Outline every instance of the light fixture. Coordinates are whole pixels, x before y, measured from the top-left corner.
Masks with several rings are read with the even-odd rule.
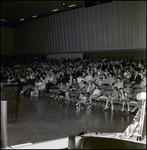
[[[31,17],[33,18],[38,17],[36,16],[38,15],[34,15],[34,16]]]
[[[69,7],[73,7],[77,5],[75,4],[71,5],[67,6]]]
[[[1,21],[7,21],[5,19],[1,19]]]
[[[21,21],[26,20],[23,18],[21,19],[19,20]]]
[[[62,6],[65,6],[67,4],[64,2],[63,1]]]
[[[55,12],[53,11],[58,11],[58,9],[55,9],[51,11]]]

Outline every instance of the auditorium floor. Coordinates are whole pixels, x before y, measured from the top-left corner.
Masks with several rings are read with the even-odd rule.
[[[133,120],[134,114],[128,114],[120,112],[115,112],[117,111],[111,112],[110,110],[104,111],[102,107],[98,107],[96,103],[93,104],[91,110],[87,111],[84,110],[76,111],[74,102],[67,103],[59,101],[55,101],[55,100],[48,96],[34,97],[22,96],[19,98],[18,115],[17,120],[8,120],[8,146],[31,142],[33,143],[46,141],[60,138],[67,137],[70,135],[76,135],[82,131],[99,132],[123,132],[129,124],[131,124]]]

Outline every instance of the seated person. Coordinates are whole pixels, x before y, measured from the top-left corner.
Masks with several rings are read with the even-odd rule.
[[[112,86],[113,90],[116,86],[117,88],[118,89],[123,88],[123,82],[121,78],[117,77],[116,83],[114,83],[114,85]]]
[[[127,88],[122,89],[122,88],[119,89],[120,93],[120,101],[124,102],[122,104],[122,110],[120,111],[124,111],[125,102],[126,104],[127,102],[127,110],[129,113],[130,109],[130,98],[128,97],[128,93],[131,92],[127,90]]]
[[[29,76],[26,81],[24,86],[22,88],[21,93],[24,93],[28,90],[32,89],[35,85],[35,77],[33,76]]]
[[[92,76],[90,71],[88,71],[86,76],[83,80],[87,82],[90,80],[93,80],[93,76]]]
[[[124,73],[124,79],[126,80],[130,80],[131,76],[131,72],[130,72],[129,68],[126,68],[126,71]]]
[[[35,87],[34,87],[32,92],[31,90],[31,96],[39,96],[39,91],[37,87]]]
[[[112,73],[109,73],[107,77],[107,84],[110,86],[114,85],[115,81],[115,79]]]
[[[48,79],[46,83],[46,88],[48,94],[51,86],[55,86],[57,82],[56,76],[55,76],[54,72],[49,73],[52,75],[48,76],[48,78],[46,79]]]
[[[94,81],[93,83],[90,79],[88,82],[88,86],[87,84],[85,92],[82,93],[80,90],[79,100],[80,100],[84,101],[83,100],[88,102],[88,100],[91,105],[91,97],[90,97],[93,92],[95,88],[95,86]],[[78,102],[82,103],[80,101],[77,102],[80,103]]]
[[[119,98],[120,93],[118,92],[118,88],[116,87],[115,86],[112,92],[112,95],[108,95],[105,108],[104,109],[104,110],[108,109],[108,104],[110,100],[111,106],[111,111],[113,111],[113,102],[114,100],[118,100]]]
[[[67,101],[71,101],[69,99],[69,96],[73,96],[78,97],[79,95],[79,84],[76,79],[77,78],[73,78],[73,82],[69,88],[70,89],[66,90],[66,97]]]
[[[137,69],[135,69],[135,74],[132,75],[130,79],[130,81],[132,85],[136,84],[140,84],[141,80],[141,76],[139,74],[139,70]]]
[[[40,95],[42,91],[43,92],[45,90],[46,84],[42,77],[40,77],[39,81],[35,83],[35,85],[39,91]]]
[[[99,86],[94,83],[95,85],[94,89],[89,98],[89,99],[91,103],[91,99],[94,99],[92,98],[97,99],[101,94],[101,89],[100,91]]]
[[[144,74],[141,81],[140,86],[142,88],[144,88],[146,85],[146,74]]]

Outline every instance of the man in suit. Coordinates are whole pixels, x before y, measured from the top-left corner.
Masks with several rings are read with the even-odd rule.
[[[141,76],[139,74],[139,69],[135,69],[135,74],[132,75],[130,79],[130,82],[133,84],[140,84],[141,80]]]

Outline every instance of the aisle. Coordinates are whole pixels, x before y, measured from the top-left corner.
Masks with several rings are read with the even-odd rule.
[[[75,135],[83,131],[100,132],[123,132],[126,128],[132,121],[134,116],[133,114],[129,114],[129,115],[125,113],[119,112],[104,111],[103,108],[98,108],[97,104],[93,105],[90,111],[80,110],[81,111],[76,111],[74,102],[67,103],[59,101],[56,101],[48,96],[34,97],[23,96],[19,98],[18,117],[16,121],[12,121],[8,120],[8,142],[9,146],[30,142],[34,143],[46,141],[59,138],[67,137],[70,135]]]

